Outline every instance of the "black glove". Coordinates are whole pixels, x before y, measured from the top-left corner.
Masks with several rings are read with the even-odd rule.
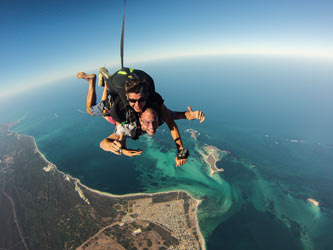
[[[188,149],[181,149],[179,150],[178,150],[177,154],[177,158],[180,159],[187,159],[189,155],[189,153]]]

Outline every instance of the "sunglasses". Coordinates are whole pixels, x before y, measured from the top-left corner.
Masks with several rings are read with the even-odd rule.
[[[146,97],[142,97],[139,99],[134,99],[128,98],[128,101],[132,103],[140,102],[139,103],[146,101]]]

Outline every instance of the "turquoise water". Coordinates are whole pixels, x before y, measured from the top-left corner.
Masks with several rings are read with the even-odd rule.
[[[42,88],[32,93],[27,93],[13,103],[7,102],[1,106],[1,121],[23,120],[14,128],[19,132],[34,136],[41,151],[63,171],[81,179],[84,184],[100,190],[118,194],[142,192],[153,192],[182,189],[188,191],[196,198],[203,200],[198,211],[200,228],[206,239],[208,249],[318,249],[330,249],[329,233],[333,228],[333,170],[332,166],[333,158],[333,117],[330,109],[333,105],[332,62],[298,60],[289,58],[250,58],[234,57],[214,58],[196,58],[138,65],[152,75],[156,83],[156,88],[162,95],[168,108],[184,111],[189,103],[193,109],[203,109],[207,116],[205,123],[182,121],[178,122],[185,146],[189,148],[191,156],[187,165],[176,169],[174,161],[176,151],[166,126],[161,127],[155,137],[144,136],[138,141],[129,141],[129,147],[144,149],[142,157],[127,158],[115,156],[99,149],[99,142],[113,131],[113,127],[101,118],[91,117],[84,112],[84,102],[87,86],[84,82],[74,78]],[[201,158],[202,148],[207,144],[231,152],[216,164],[225,170],[209,177],[209,167]],[[197,130],[200,134],[196,140],[184,131],[189,128]],[[320,203],[318,208],[306,201],[311,197]]]

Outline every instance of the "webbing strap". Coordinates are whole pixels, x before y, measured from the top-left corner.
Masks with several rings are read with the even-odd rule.
[[[123,20],[122,25],[121,40],[120,48],[121,64],[121,68],[123,68],[123,64],[124,50],[124,32],[125,18],[126,4],[126,0],[124,0],[124,5]]]

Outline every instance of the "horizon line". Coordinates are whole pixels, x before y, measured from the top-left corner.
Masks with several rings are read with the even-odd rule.
[[[148,58],[131,59],[127,60],[127,64],[140,63],[157,61],[162,60],[178,59],[182,58],[202,56],[221,56],[225,55],[232,56],[264,56],[283,57],[306,58],[313,58],[331,61],[333,61],[333,52],[327,51],[326,52],[314,53],[301,51],[283,50],[250,50],[252,51],[244,50],[230,50],[226,51],[222,51],[191,53],[173,54],[169,55],[165,54]],[[75,74],[67,72],[59,76],[49,79],[41,78],[36,82],[35,78],[30,80],[22,81],[22,85],[17,87],[5,90],[2,88],[0,88],[0,98],[5,99],[15,94],[35,88],[43,85],[52,83],[60,80],[69,78],[76,74],[77,71],[73,70]],[[105,64],[109,67],[114,67],[119,66],[119,61],[114,60],[109,64]],[[95,67],[90,67],[86,72],[98,70],[99,66]],[[35,83],[31,83],[32,80]]]

